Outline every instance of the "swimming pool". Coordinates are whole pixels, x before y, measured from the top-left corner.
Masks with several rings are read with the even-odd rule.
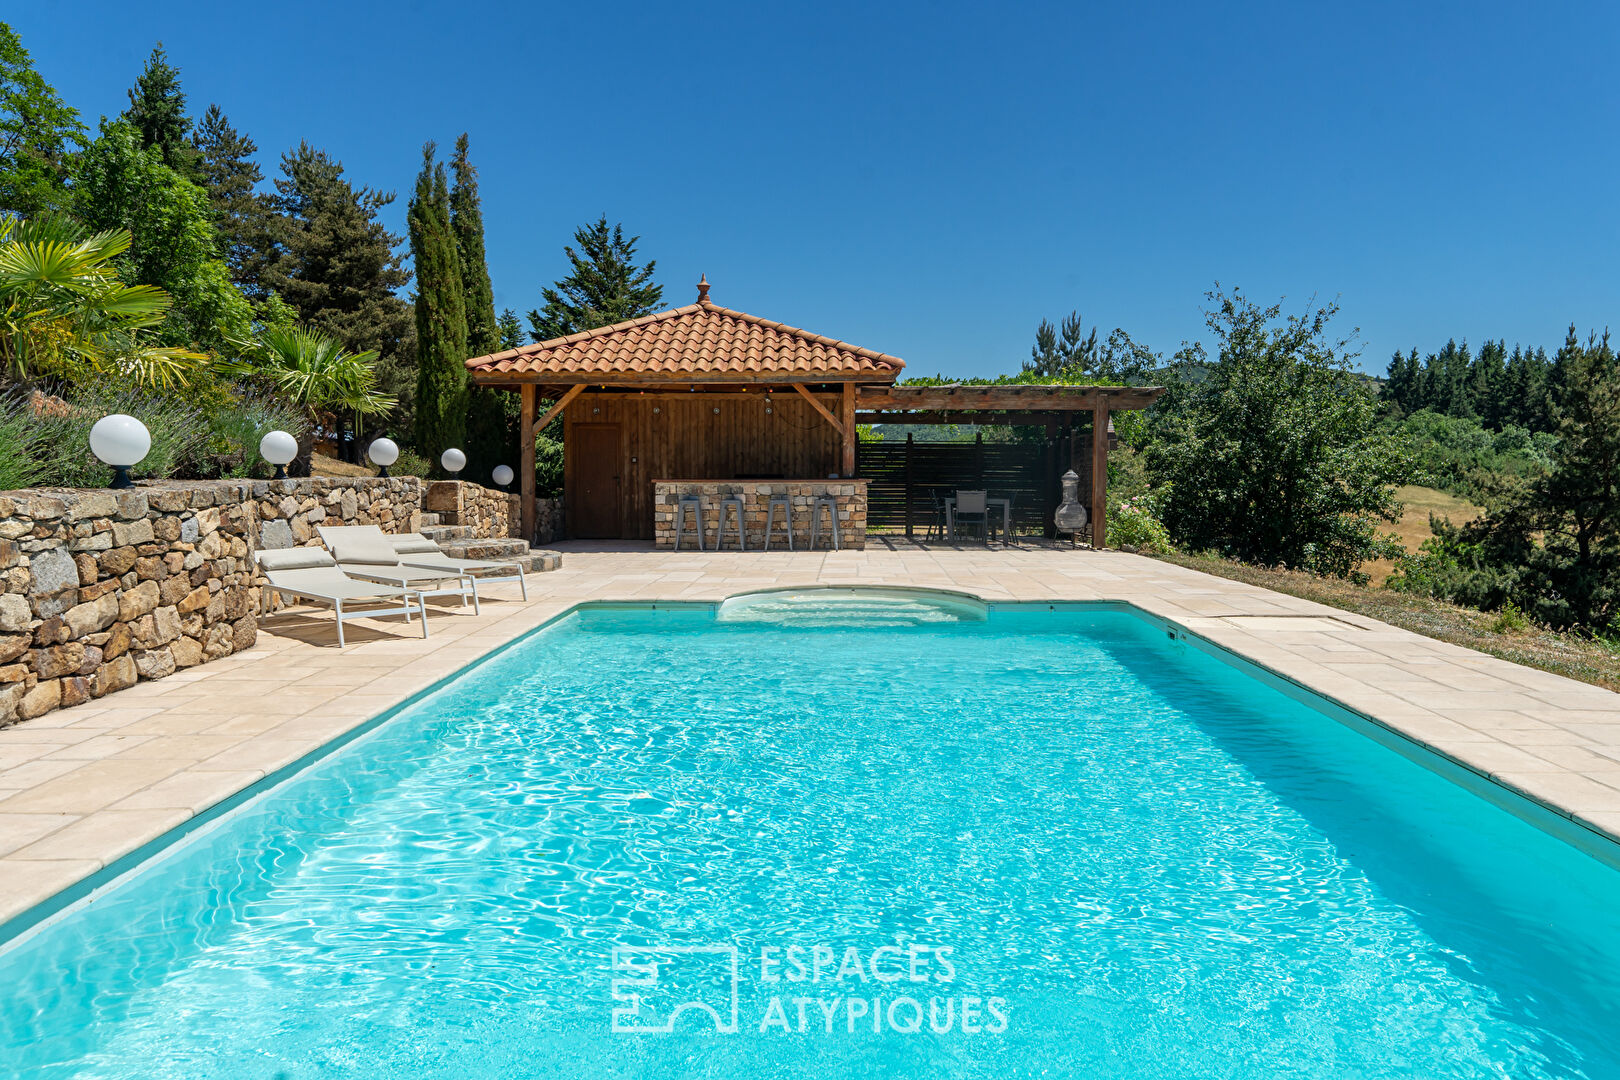
[[[587,607],[504,651],[0,953],[0,1063],[17,1075],[48,1077],[721,1077],[797,1076],[1396,1077],[1606,1077],[1620,1075],[1620,873],[1363,735],[1126,611],[928,601],[897,594],[828,596],[779,593],[714,609]]]

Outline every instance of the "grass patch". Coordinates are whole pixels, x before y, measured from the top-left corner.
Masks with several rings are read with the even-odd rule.
[[[345,462],[337,458],[318,452],[313,452],[311,462],[311,474],[315,476],[340,477],[352,477],[356,478],[377,476],[378,470],[367,465],[357,465]],[[405,475],[400,473],[396,470],[396,475]]]
[[[1211,557],[1172,554],[1153,557],[1204,573],[1268,589],[1370,617],[1431,638],[1467,647],[1508,661],[1620,692],[1620,649],[1605,641],[1546,630],[1532,625],[1517,612],[1485,612],[1375,587],[1365,587],[1296,571],[1264,569]]]
[[[1484,512],[1482,508],[1466,500],[1437,489],[1415,485],[1407,485],[1397,488],[1397,497],[1404,507],[1401,519],[1387,530],[1396,534],[1408,552],[1416,552],[1424,541],[1433,536],[1430,526],[1431,512],[1450,519],[1453,524],[1462,524],[1478,517]],[[1373,586],[1381,585],[1396,566],[1391,559],[1366,562],[1360,569],[1368,573]]]

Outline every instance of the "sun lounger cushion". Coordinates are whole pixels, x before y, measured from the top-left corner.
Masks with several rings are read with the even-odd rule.
[[[322,531],[322,537],[331,549],[333,555],[339,563],[354,564],[373,564],[396,566],[399,562],[398,554],[381,531],[363,528],[351,530],[328,529]]]
[[[326,551],[317,547],[295,547],[286,549],[261,550],[255,553],[255,560],[261,568],[267,571],[282,571],[335,565],[332,556]]]
[[[415,536],[400,536],[392,538],[392,545],[395,551],[402,554],[442,554],[441,550],[435,542],[425,537]]]

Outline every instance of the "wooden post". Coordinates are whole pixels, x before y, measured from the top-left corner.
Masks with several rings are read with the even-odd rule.
[[[1109,410],[1104,407],[1093,409],[1092,480],[1092,530],[1093,548],[1100,550],[1106,548],[1106,506],[1108,427]]]
[[[536,433],[534,423],[537,404],[537,387],[532,384],[523,384],[520,388],[520,450],[519,457],[520,501],[520,516],[523,539],[531,543],[535,543],[537,524],[535,480],[536,454]]]
[[[1063,477],[1063,470],[1059,470],[1058,463],[1063,460],[1063,443],[1059,438],[1058,422],[1047,419],[1047,450],[1040,459],[1040,483],[1045,484],[1045,491],[1041,491],[1037,504],[1040,509],[1040,534],[1048,539],[1058,539],[1058,527],[1053,519],[1059,503],[1058,487]]]
[[[906,535],[908,540],[913,539],[913,449],[914,437],[912,433],[908,432],[906,441],[905,462],[905,473],[904,506]]]
[[[855,416],[855,385],[851,382],[845,382],[842,386],[840,417],[843,439],[842,476],[846,478],[854,477],[856,471],[857,431]]]

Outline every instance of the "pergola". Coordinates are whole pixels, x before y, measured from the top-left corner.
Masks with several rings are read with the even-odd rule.
[[[769,476],[856,476],[858,424],[1026,424],[1060,426],[1088,413],[1094,425],[1091,487],[1094,508],[1105,505],[1108,416],[1114,410],[1147,408],[1163,391],[1156,387],[1010,385],[895,386],[905,362],[892,356],[712,304],[705,279],[694,305],[465,361],[470,379],[477,386],[515,390],[521,395],[520,480],[524,533],[532,537],[535,523],[535,434],[560,414],[565,420],[564,456],[570,527],[584,523],[574,535],[651,535],[650,481],[655,477],[725,480]],[[1094,544],[1104,545],[1104,515],[1094,515]],[[542,399],[553,403],[542,415]]]

